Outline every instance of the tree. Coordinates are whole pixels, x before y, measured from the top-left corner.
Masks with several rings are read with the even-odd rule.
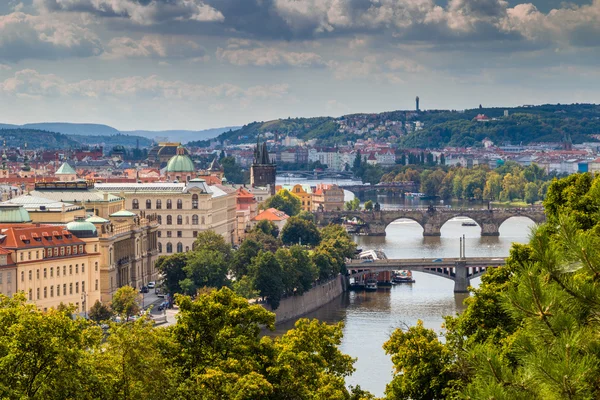
[[[251,277],[247,275],[245,275],[233,282],[232,288],[236,294],[243,297],[247,299],[253,299],[257,298],[260,294],[258,290],[254,289],[254,283]]]
[[[229,266],[227,259],[227,255],[215,250],[209,250],[201,248],[188,253],[187,263],[184,269],[187,278],[191,280],[192,286],[186,281],[187,290],[185,292],[189,294],[194,294],[197,289],[204,287],[220,288],[228,283],[227,275]]]
[[[288,219],[281,232],[281,239],[283,243],[287,245],[296,244],[300,244],[310,246],[316,246],[320,241],[320,233],[316,225],[313,223],[297,217],[292,217]]]
[[[297,217],[313,223],[315,222],[315,218],[314,214],[308,211],[302,210],[298,215],[297,213]]]
[[[136,290],[129,286],[123,286],[117,290],[113,296],[112,303],[112,307],[113,311],[128,321],[130,317],[139,313],[140,309],[139,305],[137,301],[138,294]]]
[[[179,283],[186,278],[186,272],[183,270],[187,263],[188,253],[177,253],[170,256],[160,256],[155,264],[157,270],[161,271],[164,278],[163,284],[167,292],[171,294],[180,293],[181,289]]]
[[[529,204],[534,204],[538,199],[538,192],[539,190],[537,185],[533,182],[530,182],[525,185],[524,192],[524,201]]]
[[[447,368],[453,357],[452,353],[439,341],[436,333],[432,330],[423,327],[423,323],[419,320],[415,327],[411,327],[407,330],[397,329],[393,332],[390,338],[383,346],[387,354],[391,354],[395,372],[393,380],[386,386],[386,397],[393,399],[404,399],[408,398],[418,400],[436,399],[443,398],[443,391],[453,377]]]
[[[273,310],[277,309],[279,305],[284,289],[282,273],[282,269],[274,255],[269,252],[262,251],[254,258],[250,268],[250,273],[253,278],[255,287],[260,293],[261,296],[267,299]]]
[[[241,184],[248,183],[248,179],[246,175],[243,171],[241,167],[237,164],[234,157],[229,156],[227,157],[221,158],[220,162],[223,169],[224,175],[228,182],[232,183]]]
[[[272,221],[266,220],[261,220],[254,226],[253,231],[261,232],[276,238],[279,236],[279,228]]]
[[[500,198],[500,194],[502,190],[502,178],[497,172],[491,171],[486,175],[486,181],[483,193],[483,198],[490,200],[496,200]]]
[[[248,266],[251,264],[252,260],[260,251],[265,249],[262,243],[253,237],[246,237],[237,250],[234,252],[233,259],[231,266],[231,271],[238,280],[242,277],[248,274]]]
[[[223,236],[211,230],[207,230],[199,233],[193,245],[193,250],[197,251],[204,250],[215,251],[221,253],[224,257],[225,261],[229,261],[231,257],[231,245],[225,242],[225,240]]]
[[[296,290],[299,295],[311,289],[314,282],[318,276],[318,272],[316,267],[309,256],[309,252],[305,250],[300,246],[293,246],[289,248],[294,267],[297,273],[298,279]]]
[[[88,314],[90,319],[98,323],[103,321],[107,321],[112,318],[113,314],[110,308],[106,305],[98,300],[97,299],[90,309]]]
[[[289,216],[294,216],[301,211],[301,199],[286,189],[281,189],[278,193],[271,197],[265,202],[264,207],[267,208],[274,208],[285,213]]]
[[[373,209],[373,202],[370,200],[369,200],[364,203],[364,209],[367,211],[372,211]]]
[[[355,199],[346,202],[345,205],[346,209],[350,211],[358,211],[360,208],[360,199],[358,199],[358,197],[353,198]]]

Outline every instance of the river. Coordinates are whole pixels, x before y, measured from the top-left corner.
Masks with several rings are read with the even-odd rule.
[[[381,347],[395,328],[415,325],[418,319],[423,320],[424,326],[440,332],[444,316],[461,312],[466,295],[453,293],[454,283],[447,279],[414,271],[415,283],[398,285],[387,289],[380,289],[376,292],[349,292],[322,308],[306,316],[331,323],[343,321],[345,325],[341,351],[356,358],[355,373],[346,379],[348,385],[359,385],[378,396],[383,396],[386,384],[392,379],[392,363]],[[513,242],[526,243],[532,223],[528,218],[513,217],[500,226],[500,237],[480,237],[480,227],[461,226],[466,219],[457,218],[446,223],[441,230],[441,237],[422,237],[422,228],[415,222],[401,219],[388,226],[385,237],[355,236],[355,240],[361,249],[382,249],[389,258],[438,258],[459,256],[459,239],[464,233],[466,240],[466,256],[506,257]],[[294,327],[292,323],[278,325],[276,334],[281,334]],[[480,279],[474,279],[471,284],[476,287]]]

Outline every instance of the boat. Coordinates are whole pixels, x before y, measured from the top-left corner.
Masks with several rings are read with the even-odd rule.
[[[462,222],[462,226],[476,226],[478,225],[474,222]]]
[[[376,291],[377,289],[377,280],[372,278],[370,278],[366,281],[364,289],[366,291]]]
[[[414,283],[415,281],[412,276],[412,272],[410,271],[403,270],[401,271],[395,271],[395,272],[392,278],[392,282],[397,284],[402,283]]]

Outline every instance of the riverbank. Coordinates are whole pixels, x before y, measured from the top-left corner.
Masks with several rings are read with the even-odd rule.
[[[260,304],[266,309],[275,313],[275,325],[299,318],[320,308],[334,300],[344,293],[346,284],[345,279],[341,274],[338,277],[332,280],[316,286],[309,291],[299,296],[294,296],[282,299],[279,306],[276,310],[272,310],[268,304]]]

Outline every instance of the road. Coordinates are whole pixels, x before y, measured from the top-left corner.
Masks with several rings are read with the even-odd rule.
[[[161,319],[156,317],[165,316],[167,321],[168,322],[157,325],[163,327],[172,325],[176,323],[176,319],[175,317],[178,312],[178,308],[175,304],[172,309],[168,309],[164,311],[159,311],[158,308],[161,302],[165,301],[165,298],[157,296],[154,289],[150,289],[149,293],[142,294],[141,292],[138,300],[141,306],[145,309],[151,308],[151,314],[155,319],[159,320]]]

